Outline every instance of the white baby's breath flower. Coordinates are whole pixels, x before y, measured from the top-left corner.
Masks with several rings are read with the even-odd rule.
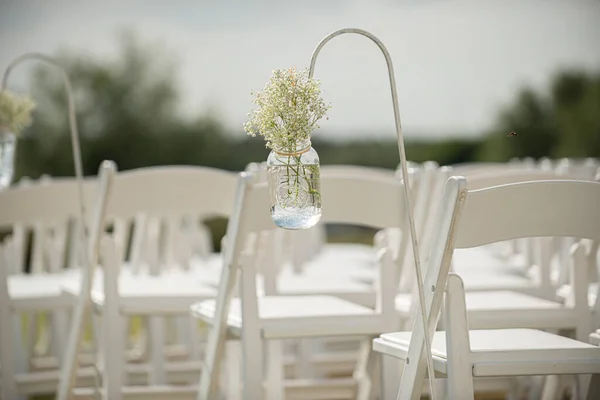
[[[274,149],[284,149],[292,152],[297,142],[308,140],[312,131],[319,127],[318,122],[326,113],[330,106],[322,100],[318,80],[309,79],[307,70],[298,72],[293,68],[285,70],[274,70],[272,76],[262,92],[250,92],[254,96],[253,103],[257,105],[257,109],[249,113],[250,120],[244,124],[245,131],[251,136],[261,135],[265,138],[267,147]]]
[[[5,90],[0,93],[0,134],[10,132],[11,132],[19,136],[20,132],[31,124],[31,113],[35,107],[35,103],[28,96],[20,95]]]

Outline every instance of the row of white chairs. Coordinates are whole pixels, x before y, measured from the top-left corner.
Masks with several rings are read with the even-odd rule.
[[[598,242],[600,238],[600,215],[593,211],[600,200],[600,184],[596,182],[557,180],[534,181],[475,190],[468,190],[465,178],[451,178],[447,184],[429,258],[424,286],[433,288],[427,293],[428,329],[433,341],[434,368],[444,375],[441,387],[449,398],[474,399],[474,384],[477,378],[510,378],[523,375],[542,376],[600,374],[600,348],[582,341],[590,334],[592,324],[597,327],[597,317],[592,319],[588,304],[588,260],[582,243],[573,248],[574,263],[571,267],[573,291],[571,303],[561,307],[570,313],[563,313],[549,304],[551,311],[542,316],[542,309],[520,312],[527,320],[517,320],[516,314],[511,320],[514,324],[538,329],[516,329],[510,326],[493,329],[474,329],[466,300],[465,286],[459,274],[450,274],[450,257],[455,248],[469,248],[511,239],[527,237],[573,237]],[[372,346],[377,352],[406,361],[397,396],[403,399],[419,399],[425,376],[423,351],[424,335],[418,316],[412,331],[388,333],[375,340]],[[540,330],[575,329],[576,340]],[[445,331],[434,332],[445,303]],[[587,383],[583,378],[577,387],[577,397],[582,399],[588,389]],[[592,255],[594,270],[597,266],[596,253]],[[548,395],[555,395],[558,390],[554,385]]]
[[[546,311],[548,303],[544,304],[543,300],[535,296],[527,295],[516,292],[497,291],[492,293],[480,293],[473,301],[473,312],[477,315],[480,322],[474,321],[475,324],[491,325],[496,328],[502,327],[513,324],[523,324],[527,326],[533,325],[537,328],[540,324],[547,328],[558,328],[557,324],[566,329],[572,328],[583,320],[590,322],[586,318],[590,314],[586,304],[582,306],[580,302],[575,310],[567,308],[561,316],[560,312],[552,313],[555,318],[550,321],[561,321],[559,322],[552,322],[544,321],[543,315],[539,315],[539,310]],[[505,183],[512,181],[529,181],[533,179],[542,179],[557,178],[555,175],[551,176],[543,172],[522,171],[520,175],[513,173],[507,175],[504,179]],[[214,303],[209,303],[203,307],[201,305],[196,312],[201,318],[208,319],[215,308]],[[475,187],[478,183],[481,187],[486,187],[485,180],[495,179],[494,184],[498,184],[500,177],[487,175],[479,178],[479,181],[475,178],[471,180]],[[230,321],[248,320],[238,314],[243,311],[236,306],[235,313],[220,317]],[[538,308],[529,310],[531,315],[539,317],[531,321],[522,313],[524,309],[530,308],[533,303]],[[583,317],[580,312],[576,323],[573,316],[567,320],[563,320],[566,313],[575,314],[583,309],[584,310]],[[256,386],[256,390],[261,391],[260,383],[258,383],[263,381],[257,378],[252,381]],[[222,285],[220,289],[220,293],[224,292],[229,293],[227,287],[221,280]],[[524,315],[520,320],[514,322],[515,316]],[[562,307],[559,302],[550,305],[553,307]],[[413,312],[406,312],[406,317],[411,317]],[[246,300],[246,303],[252,304],[252,300]],[[265,301],[269,301],[261,298],[257,301]],[[337,315],[332,314],[328,314],[332,318]],[[260,374],[258,369],[254,374]],[[260,329],[255,327],[247,329]],[[251,348],[257,347],[252,344]],[[514,301],[518,302],[515,304],[511,303]],[[549,313],[546,313],[547,320]],[[226,299],[229,295],[224,295]],[[415,304],[414,300],[410,303]],[[264,334],[258,337],[264,337]],[[222,356],[216,356],[217,359]],[[241,300],[243,304],[244,299]]]
[[[234,210],[236,174],[216,175],[214,180],[207,178],[209,169],[195,175],[190,167],[185,178],[184,169],[172,168],[120,173],[114,178],[112,193],[107,205],[107,216],[115,228],[103,248],[102,264],[104,273],[98,276],[93,298],[96,310],[102,314],[105,338],[111,346],[103,349],[105,395],[112,399],[123,394],[144,392],[168,398],[173,391],[195,393],[195,387],[163,388],[166,383],[189,383],[198,377],[203,351],[194,338],[198,336],[197,326],[184,318],[179,320],[179,334],[188,330],[187,350],[195,354],[185,362],[166,362],[170,352],[164,352],[168,327],[165,316],[185,315],[190,305],[201,300],[237,294],[235,278],[227,279],[226,275],[242,265],[245,272],[241,281],[238,302],[246,307],[233,308],[232,321],[238,320],[230,335],[244,331],[241,341],[226,342],[229,350],[226,389],[229,397],[242,395],[235,387],[236,367],[244,366],[244,393],[260,393],[263,380],[267,381],[267,396],[280,399],[284,391],[287,396],[313,397],[324,393],[354,396],[357,385],[362,396],[377,389],[372,383],[372,354],[369,350],[371,337],[388,330],[406,327],[411,320],[416,302],[413,294],[414,280],[411,276],[410,254],[406,250],[402,221],[393,222],[391,217],[384,220],[386,208],[382,199],[394,199],[401,191],[400,181],[389,171],[360,170],[351,168],[332,169],[323,168],[323,189],[333,205],[325,208],[339,213],[325,214],[324,220],[330,222],[372,223],[375,228],[388,228],[378,234],[376,247],[329,245],[323,243],[323,230],[307,231],[288,237],[280,231],[265,233],[263,228],[271,228],[266,208],[260,202],[261,191],[257,188],[258,203],[250,203],[239,217],[257,219],[258,228],[248,234],[243,231],[233,240],[231,227],[225,245],[225,269],[220,268],[222,256],[191,258],[189,249],[180,263],[181,269],[155,267],[160,264],[173,266],[173,262],[166,259],[159,263],[157,257],[146,256],[146,260],[154,260],[154,267],[125,261],[126,235],[121,221],[136,221],[139,231],[145,231],[148,253],[152,254],[161,241],[157,239],[156,230],[143,221],[149,217],[173,221],[187,215],[196,218],[217,214],[229,217]],[[337,380],[307,379],[303,382],[285,382],[286,362],[282,340],[287,339],[300,344],[293,365],[297,375],[306,376],[322,354],[301,353],[306,341],[300,338],[335,334],[346,337],[362,336],[359,356],[350,361],[359,360],[353,379]],[[456,174],[449,168],[439,168],[431,163],[414,169],[413,186],[420,237],[424,256],[432,236],[440,201],[437,194],[448,176]],[[31,212],[27,218],[17,220],[11,216],[2,218],[2,225],[50,227],[60,225],[73,218],[76,206],[61,214],[60,209],[21,200],[39,198],[44,185],[10,189],[23,192],[10,205],[46,209],[52,216]],[[529,166],[509,169],[505,166],[498,166],[498,174],[494,176],[492,167],[473,167],[471,174],[463,173],[472,185],[492,186],[502,183],[555,178],[556,174],[549,171],[533,171]],[[78,292],[77,271],[54,273],[56,291],[34,303],[28,300],[20,303],[30,305],[29,310],[61,312],[72,305]],[[129,317],[144,315],[150,328],[146,330],[147,338],[152,344],[148,363],[125,363],[124,352],[114,350],[126,346],[125,336]],[[264,335],[257,308],[252,311],[252,304],[268,304],[271,298],[277,303],[270,306],[277,317],[270,322],[278,335],[266,344],[268,373],[264,374],[257,364]],[[280,301],[297,303],[303,306],[311,297],[334,303],[328,310],[320,301],[313,311],[321,313],[319,320],[331,321],[331,329],[311,330],[310,306],[305,307],[306,319],[294,319],[294,313],[281,307]],[[26,382],[19,388],[26,394],[51,389],[58,374],[47,374],[37,381],[34,373],[15,381]],[[481,307],[469,313],[469,320],[478,318],[488,324],[505,327],[502,321],[510,321],[522,311],[517,307],[496,315],[492,323],[485,319],[491,312]],[[25,311],[27,306],[19,306],[19,279],[24,282],[31,277],[17,276],[8,277],[8,290],[14,310]],[[251,165],[244,183],[252,194],[255,187],[264,188],[259,167]],[[193,306],[194,315],[209,322],[213,321],[215,300]],[[344,326],[344,320],[352,321],[356,310],[367,313],[364,321],[373,320],[377,329],[361,323],[353,331]],[[2,246],[7,268],[13,269],[16,245],[14,236]],[[66,209],[75,198],[75,185],[65,181],[60,191],[65,195],[64,200],[58,200]],[[204,368],[214,373],[208,378],[207,388],[213,391],[223,389],[221,380],[212,376],[219,368]],[[497,306],[507,299],[489,297],[485,290],[480,290],[480,301],[472,301],[477,305],[486,299]],[[542,268],[530,265],[523,278],[533,282]],[[224,352],[209,353],[207,360],[218,364],[226,357]],[[94,371],[82,369],[80,373],[83,385],[89,385]],[[498,246],[504,256],[508,251],[512,257],[519,246]],[[395,384],[391,378],[399,373],[392,368],[384,380],[391,388]],[[89,181],[85,189],[89,199],[94,197],[95,184]],[[386,181],[391,191],[384,197],[376,195],[380,186],[385,187]],[[398,202],[387,215],[402,215]],[[541,294],[525,291],[521,295],[537,300]],[[186,240],[184,235],[170,239],[171,246]],[[333,322],[336,313],[347,305],[346,315],[337,315],[339,325]],[[295,323],[305,328],[305,333],[292,332]],[[335,352],[331,352],[330,358],[323,364],[335,365]],[[360,211],[378,210],[382,214],[363,215]],[[482,259],[480,254],[472,253],[464,259]],[[468,268],[463,271],[455,261],[456,269],[462,275],[468,275]],[[227,248],[241,242],[238,247],[227,256]],[[571,293],[566,286],[562,284],[563,298]],[[284,251],[286,242],[291,244],[295,252]],[[248,247],[244,236],[250,237],[255,246]],[[484,253],[488,259],[495,257],[495,250]],[[39,281],[52,282],[44,273]],[[54,295],[60,305],[47,301]],[[141,383],[148,386],[131,386],[123,392],[123,387]],[[2,367],[3,380],[10,370]],[[27,368],[13,371],[18,378],[24,377],[17,374]],[[524,248],[526,252],[535,246],[528,244]],[[515,294],[510,292],[508,299],[515,300]],[[244,357],[239,361],[240,344]],[[57,245],[49,249],[59,251],[61,246]],[[142,240],[133,237],[132,241],[139,244]],[[55,260],[56,254],[46,249],[46,254],[52,254]],[[574,327],[570,322],[565,322],[566,328]],[[209,194],[200,188],[212,188]],[[282,326],[283,331],[276,331],[277,324]],[[512,260],[503,259],[505,266]],[[262,275],[263,279],[256,279],[254,275]],[[550,329],[560,328],[553,326],[543,326]],[[526,303],[521,296],[519,304]],[[240,324],[241,313],[245,322]],[[502,272],[494,271],[499,278]],[[557,246],[550,248],[550,255]],[[7,365],[2,358],[0,365]],[[44,283],[46,289],[52,285]],[[379,215],[380,219],[372,222]]]

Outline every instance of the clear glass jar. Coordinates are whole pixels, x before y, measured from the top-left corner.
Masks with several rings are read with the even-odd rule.
[[[14,134],[4,130],[4,132],[0,126],[0,190],[1,190],[9,186],[12,180],[14,171],[14,163],[16,143],[16,138]]]
[[[320,220],[322,214],[321,203],[319,158],[317,153],[311,146],[310,140],[297,142],[290,149],[273,149],[267,158],[267,169],[270,194],[271,216],[274,222],[278,227],[295,230],[311,228]]]

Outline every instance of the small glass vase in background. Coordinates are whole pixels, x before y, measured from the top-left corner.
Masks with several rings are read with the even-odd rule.
[[[309,228],[313,226],[320,220],[322,213],[321,202],[319,158],[317,153],[311,146],[310,140],[295,142],[295,147],[286,149],[274,148],[269,155],[267,161],[267,170],[269,182],[271,213],[272,219],[277,226],[286,229],[296,230]]]
[[[9,132],[1,127],[0,128],[0,190],[2,190],[10,185],[13,177],[14,169],[14,164],[16,144],[16,137],[14,133]]]

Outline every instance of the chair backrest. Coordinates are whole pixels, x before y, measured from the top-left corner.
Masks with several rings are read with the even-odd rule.
[[[508,169],[514,170],[525,169],[530,169],[520,163],[504,163],[482,162],[478,162],[476,163],[465,163],[453,165],[451,167],[454,173],[454,174],[467,177],[471,174],[501,171],[504,171]]]
[[[70,222],[77,219],[79,215],[78,189],[75,178],[45,179],[15,186],[0,192],[0,231],[11,231],[15,236],[11,237],[12,243],[6,249],[11,272],[22,273],[25,267],[25,254],[27,233],[32,231],[32,252],[30,272],[54,272],[62,268],[64,260],[59,260],[64,254],[66,243],[65,235]],[[89,178],[84,181],[84,189],[90,185],[96,185],[94,178]],[[86,195],[86,204],[93,204],[94,198]],[[79,240],[77,233],[75,240]]]
[[[63,222],[69,218],[73,218],[78,216],[79,209],[77,185],[76,180],[71,178],[57,180],[47,183],[13,187],[0,191],[0,229],[10,230],[14,225],[21,224],[31,226],[40,223],[50,225]]]
[[[466,180],[462,177],[452,177],[446,186],[453,195],[443,200],[423,287],[434,289],[426,292],[426,305],[429,317],[428,328],[432,338],[440,313],[443,294],[446,288],[452,251],[456,248],[470,248],[512,239],[531,237],[572,237],[600,240],[600,214],[596,212],[600,200],[600,182],[562,180],[523,182],[466,192]],[[410,364],[403,374],[400,391],[402,398],[411,399],[419,398],[425,371],[425,360],[422,356],[424,337],[421,318],[417,315],[409,350]]]
[[[306,230],[282,232],[286,237],[284,244],[286,247],[285,253],[289,254],[294,270],[299,273],[301,272],[305,263],[317,256],[323,249],[327,239],[326,234],[325,223],[320,222],[312,228]],[[321,179],[334,176],[344,176],[369,178],[369,177],[386,179],[395,175],[395,171],[390,169],[349,165],[324,165],[320,167],[320,173]],[[349,201],[353,201],[350,197]]]
[[[321,188],[323,212],[322,219],[324,223],[350,224],[369,227],[377,229],[394,228],[403,229],[407,215],[402,182],[393,176],[386,178],[375,178],[368,176],[360,176],[339,175],[331,176],[323,175],[321,179]],[[245,249],[249,237],[259,234],[264,231],[271,231],[275,228],[269,212],[269,189],[268,184],[261,182],[255,183],[254,175],[247,173],[243,173],[238,199],[239,203],[234,215],[235,221],[230,222],[227,235],[229,241],[227,245],[226,265],[237,266],[243,250]],[[398,248],[405,249],[409,235],[402,235]],[[388,292],[380,296],[394,297]],[[221,285],[220,290],[225,290]]]
[[[270,256],[261,244],[270,241],[282,249],[278,252],[281,257],[275,257],[276,262],[283,262],[290,261],[297,274],[301,272],[304,264],[312,258],[318,255],[326,242],[325,222],[322,220],[310,229],[295,231],[289,231],[277,230],[273,232],[264,232],[256,240],[259,254],[256,259],[257,265],[267,265],[271,260],[266,259]],[[390,169],[352,165],[324,165],[320,167],[321,179],[330,177],[341,176],[368,178],[380,178],[387,179],[395,175],[395,171]],[[266,163],[251,163],[244,170],[251,173],[255,176],[255,182],[267,182]],[[270,273],[277,271],[271,268]],[[350,197],[347,201],[354,201]]]
[[[227,241],[224,266],[217,295],[213,325],[208,338],[205,359],[205,363],[210,371],[217,371],[224,350],[223,345],[226,333],[226,324],[231,300],[237,280],[240,265],[245,258],[249,239],[256,237],[256,233],[275,229],[269,210],[269,189],[266,183],[256,181],[252,173],[244,172],[240,177],[234,210],[227,229]],[[322,220],[327,223],[335,223],[359,225],[380,229],[403,227],[407,214],[405,202],[403,183],[395,177],[383,178],[341,176],[329,177],[324,174],[321,178],[321,194],[323,211]],[[241,291],[243,298],[243,321],[249,323],[257,312],[256,295],[254,271],[248,266],[244,266]],[[388,314],[395,318],[394,300],[397,284],[393,282],[397,277],[388,278],[393,268],[382,268],[381,279],[386,279],[379,296],[386,301],[379,301],[378,307],[384,320]],[[216,384],[208,374],[203,374],[200,385],[203,389]],[[409,235],[402,235],[404,242]]]
[[[217,216],[226,218],[230,215],[234,200],[237,174],[232,172],[207,167],[187,166],[162,166],[136,169],[119,173],[114,180],[112,194],[107,207],[107,218],[115,223],[115,227],[127,231],[126,226],[133,225],[130,258],[131,263],[136,270],[142,262],[148,263],[152,272],[157,274],[160,264],[181,264],[185,262],[177,253],[189,254],[192,250],[182,248],[185,241],[191,241],[194,227],[198,225],[199,218]],[[124,259],[128,237],[125,233],[117,236],[120,257]],[[189,233],[188,238],[181,233],[185,226]],[[159,254],[158,248],[163,249],[163,254]]]
[[[543,241],[538,238],[526,238],[517,240],[511,242],[515,253],[520,253],[524,255],[526,260],[526,268],[536,265],[540,267],[540,277],[541,281],[540,290],[541,295],[553,297],[555,288],[552,282],[551,259],[553,254],[557,251],[561,259],[560,265],[564,266],[568,263],[569,255],[569,250],[572,243],[572,239],[564,238],[555,240],[555,246],[546,246]],[[473,190],[514,183],[545,180],[577,180],[577,177],[558,173],[555,168],[541,168],[539,169],[520,169],[508,168],[504,170],[498,170],[466,175],[468,182],[469,190]],[[562,280],[562,271],[558,272]]]
[[[19,224],[13,225],[11,234],[6,245],[9,259],[10,273],[17,274],[22,274],[28,269],[29,273],[48,272],[54,272],[59,270],[63,267],[67,252],[73,247],[69,245],[69,241],[79,240],[74,238],[72,232],[76,232],[75,225],[78,221],[65,220],[51,225],[46,225],[38,222],[34,226]],[[51,184],[57,180],[73,180],[73,178],[53,178],[47,175],[43,175],[37,180],[32,180],[24,176],[15,186],[42,185]]]
[[[321,176],[322,207],[324,211],[321,221],[325,223],[333,223],[358,225],[381,229],[395,227],[402,227],[405,215],[405,204],[402,183],[393,176],[387,179],[379,178],[344,176]],[[264,183],[253,184],[249,182],[243,198],[243,206],[240,221],[239,237],[243,238],[249,233],[275,229],[269,213],[269,193],[268,184]],[[250,180],[251,176],[247,176],[244,180]],[[250,212],[245,210],[254,210]]]
[[[107,218],[131,218],[141,211],[159,217],[166,217],[186,214],[228,216],[231,212],[237,179],[236,173],[207,167],[177,166],[166,167],[153,167],[131,170],[120,173],[115,177],[112,196],[108,204],[107,213]]]
[[[600,214],[596,212],[600,199],[600,183],[585,181],[555,180],[525,182],[470,191],[462,214],[456,241],[456,248],[474,247],[505,240],[526,237],[573,237],[600,240]]]
[[[392,176],[396,173],[393,169],[389,169],[376,167],[370,167],[354,165],[322,165],[320,168],[321,175],[326,174],[333,174],[335,175],[340,174],[357,175],[361,176],[368,175],[372,175],[376,177],[387,177]]]
[[[568,158],[565,158],[558,160],[556,170],[562,174],[574,176],[580,179],[590,180],[594,180],[596,174],[600,165],[600,160],[593,158],[580,159]]]
[[[523,182],[545,180],[576,180],[579,178],[563,175],[559,175],[552,171],[520,169],[507,169],[490,172],[477,173],[465,176],[468,180],[469,190],[473,190],[502,185]]]

